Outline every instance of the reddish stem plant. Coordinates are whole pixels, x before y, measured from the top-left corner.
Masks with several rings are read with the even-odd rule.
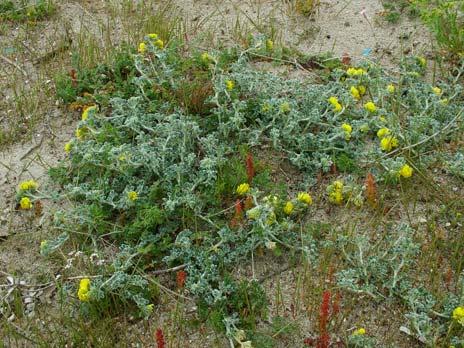
[[[155,335],[155,339],[157,344],[157,348],[165,348],[166,344],[164,336],[162,329],[158,328],[156,331]]]

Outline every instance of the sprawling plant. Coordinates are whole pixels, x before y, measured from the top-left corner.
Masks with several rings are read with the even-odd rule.
[[[243,161],[243,149],[249,152],[271,151],[282,154],[303,175],[299,186],[306,188],[315,182],[316,175],[335,166],[353,175],[350,185],[337,180],[329,194],[329,200],[337,204],[353,202],[357,206],[362,206],[363,192],[355,187],[359,169],[372,169],[380,180],[390,181],[410,177],[413,169],[406,162],[434,148],[439,141],[449,140],[461,126],[462,102],[459,98],[460,86],[434,86],[420,80],[424,70],[423,59],[406,59],[397,75],[389,76],[380,67],[368,62],[347,69],[335,68],[320,84],[309,79],[293,79],[257,69],[258,59],[272,59],[275,50],[266,40],[256,39],[247,51],[233,50],[189,55],[182,48],[173,44],[166,48],[148,35],[144,43],[133,58],[135,73],[131,81],[131,96],[113,97],[108,107],[94,106],[85,110],[77,127],[76,138],[65,146],[69,157],[51,173],[63,185],[63,196],[75,202],[74,209],[56,218],[57,227],[67,232],[59,238],[64,243],[67,233],[78,236],[81,242],[111,239],[121,245],[114,264],[102,266],[99,278],[82,284],[86,302],[97,302],[110,296],[137,304],[142,313],[148,314],[152,293],[146,289],[150,281],[146,269],[184,269],[187,275],[186,286],[189,294],[208,306],[215,307],[224,319],[232,313],[243,313],[243,300],[234,295],[244,292],[260,296],[259,284],[253,281],[243,285],[233,277],[233,268],[240,262],[249,262],[257,249],[278,250],[282,248],[297,251],[313,258],[317,252],[312,239],[301,235],[299,225],[312,203],[312,198],[305,192],[288,197],[272,185],[265,169],[250,170],[254,160]],[[390,249],[376,257],[367,237],[340,241],[343,248],[355,248],[353,256],[346,257],[357,266],[340,274],[342,284],[355,291],[368,293],[375,297],[398,293],[403,280],[403,269],[409,267],[417,248],[404,228]],[[39,198],[26,190],[20,195],[33,200]],[[362,259],[363,252],[374,253],[369,260]],[[256,316],[265,313],[260,309],[255,309]]]

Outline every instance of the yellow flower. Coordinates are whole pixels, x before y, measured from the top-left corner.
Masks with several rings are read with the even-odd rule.
[[[163,49],[164,45],[164,42],[160,39],[159,39],[155,41],[154,44],[154,45],[160,49]]]
[[[380,116],[379,119],[380,122],[385,123],[387,122],[386,118],[384,116]]]
[[[250,185],[247,183],[242,183],[237,187],[236,192],[239,196],[243,196],[247,194],[248,193],[250,189]]]
[[[151,33],[147,35],[150,39],[155,40],[158,38],[158,34],[154,33]]]
[[[382,137],[380,144],[381,149],[384,151],[390,152],[392,149],[398,146],[398,141],[396,137],[391,136],[387,136],[383,138]]]
[[[395,86],[393,84],[389,84],[387,87],[387,91],[391,94],[393,94],[395,91]]]
[[[360,328],[356,330],[353,333],[354,336],[363,335],[367,334],[366,333],[366,330],[364,328]]]
[[[67,142],[64,146],[64,149],[66,153],[70,153],[71,149],[72,149],[72,145],[71,142]]]
[[[426,59],[423,57],[417,57],[417,59],[419,63],[422,67],[425,67],[426,65]]]
[[[347,75],[350,76],[355,76],[355,75],[357,71],[357,70],[358,69],[354,68],[351,67],[347,69]]]
[[[138,48],[138,52],[142,54],[146,52],[147,48],[146,44],[143,42],[139,44]]]
[[[345,132],[350,133],[352,132],[352,126],[346,123],[343,123],[341,127]]]
[[[329,201],[335,204],[340,205],[343,201],[343,194],[341,190],[335,190],[331,192],[330,191],[329,197]]]
[[[311,195],[305,192],[300,192],[297,197],[297,200],[300,202],[304,203],[308,205],[311,205],[313,202]]]
[[[138,193],[134,191],[129,191],[127,194],[128,199],[131,201],[136,201],[138,198]]]
[[[88,119],[89,113],[91,111],[93,111],[97,109],[98,108],[94,105],[90,106],[89,106],[85,108],[82,114],[82,120],[84,121]]]
[[[364,69],[360,68],[358,69],[354,68],[350,67],[352,68],[347,69],[347,72],[348,76],[360,76],[365,74],[367,72]]]
[[[90,289],[90,279],[86,278],[84,278],[80,280],[80,282],[78,292],[78,299],[84,302],[88,302],[90,299],[89,293]]]
[[[20,201],[20,205],[21,209],[26,210],[28,210],[32,208],[32,204],[30,199],[27,197],[22,197]]]
[[[268,39],[267,41],[266,39],[266,48],[268,51],[272,51],[274,47],[274,44],[272,40]]]
[[[82,127],[83,128],[77,128],[75,133],[76,137],[80,140],[83,139],[86,132],[86,129]]]
[[[381,139],[386,136],[389,135],[390,135],[391,131],[387,128],[383,127],[385,128],[382,128],[377,131],[377,135],[379,139]]]
[[[154,308],[154,304],[150,304],[146,305],[145,309],[146,307],[146,310],[147,314],[151,314],[153,312]]]
[[[36,181],[32,180],[27,180],[29,181],[25,181],[19,184],[19,190],[24,191],[31,190],[35,190],[38,188],[38,184]]]
[[[403,165],[399,172],[399,175],[405,178],[407,178],[411,177],[413,173],[413,169],[407,164]]]
[[[433,87],[432,89],[433,93],[437,95],[438,96],[440,96],[442,92],[442,90],[438,87]]]
[[[291,215],[294,209],[294,204],[290,201],[288,201],[285,205],[283,209],[284,213],[287,215]]]
[[[344,186],[343,182],[339,180],[338,180],[334,182],[333,185],[334,189],[337,190],[342,190]]]
[[[365,109],[371,113],[375,113],[377,109],[376,105],[372,102],[367,102],[364,106]]]
[[[284,103],[280,104],[280,107],[279,108],[282,113],[289,113],[291,111],[291,107],[289,103],[287,102],[283,102]]]
[[[446,99],[441,99],[440,102],[441,105],[445,106],[449,104],[449,100],[445,98]]]
[[[340,112],[342,110],[342,106],[339,102],[337,97],[333,96],[329,98],[328,101],[334,108],[335,113],[336,112]]]
[[[213,60],[211,56],[206,52],[204,52],[201,56],[202,63],[203,62],[207,64],[209,63]]]
[[[230,80],[226,80],[225,82],[226,88],[228,91],[232,91],[234,89],[235,85],[234,81]]]
[[[345,134],[345,138],[346,140],[350,140],[352,131],[352,126],[346,123],[343,123],[341,127],[344,130]]]
[[[362,85],[358,85],[357,89],[358,89],[361,96],[363,96],[366,92],[366,87]]]
[[[464,307],[458,306],[460,307],[458,307],[454,309],[452,314],[452,318],[456,321],[462,326],[464,326]]]
[[[360,91],[355,86],[351,86],[350,90],[351,94],[356,100],[360,100],[361,98]]]

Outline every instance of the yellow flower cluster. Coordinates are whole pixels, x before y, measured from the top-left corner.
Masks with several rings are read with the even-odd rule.
[[[387,91],[391,94],[393,94],[395,91],[395,86],[393,84],[389,84],[387,87]]]
[[[310,194],[306,192],[299,192],[297,196],[296,201],[295,200],[291,201],[287,201],[285,205],[284,204],[283,212],[287,215],[291,215],[295,210],[296,207],[298,211],[299,210],[304,209],[310,206],[313,202],[312,198]]]
[[[361,336],[366,334],[366,330],[364,328],[360,328],[356,330],[353,333],[354,336]]]
[[[456,307],[453,312],[453,319],[457,321],[457,322],[463,326],[464,326],[464,307]]]
[[[350,76],[361,76],[367,73],[366,72],[364,69],[360,68],[356,68],[351,67],[347,69],[347,75]]]
[[[417,57],[417,60],[422,67],[426,67],[426,59],[423,57]]]
[[[293,213],[294,209],[294,204],[290,201],[286,202],[286,203],[283,209],[283,210],[286,215],[291,215]]]
[[[400,170],[399,171],[399,175],[404,178],[408,178],[412,176],[413,172],[413,170],[408,164],[404,164]]]
[[[230,80],[226,80],[225,82],[226,88],[228,91],[232,91],[234,89],[235,85],[234,81]]]
[[[452,318],[456,321],[462,326],[464,326],[464,307],[460,306],[456,308],[455,308],[452,313]]]
[[[163,49],[164,47],[164,42],[160,39],[159,39],[155,41],[154,44],[156,46],[160,49]]]
[[[213,61],[213,58],[206,52],[204,52],[201,56],[201,61],[206,64],[208,64]]]
[[[96,105],[91,105],[93,106],[89,106],[84,109],[82,115],[82,120],[84,121],[88,119],[89,113],[89,112],[94,111],[98,110],[97,109]]]
[[[21,209],[26,210],[28,210],[32,208],[32,203],[30,199],[31,198],[26,197],[22,197],[20,201],[20,205]]]
[[[145,306],[146,311],[149,316],[153,311],[154,309],[154,304],[149,304]]]
[[[342,110],[342,106],[339,101],[337,97],[333,96],[329,98],[328,101],[333,107],[333,111],[336,112],[340,112]]]
[[[334,204],[339,205],[343,203],[343,191],[344,185],[342,181],[336,180],[329,188],[329,201]]]
[[[298,201],[303,203],[309,206],[310,205],[314,202],[313,201],[311,195],[305,192],[300,192],[297,197],[297,199]]]
[[[146,43],[142,42],[141,42],[138,47],[138,53],[142,54],[146,52],[147,48],[147,47]]]
[[[375,113],[377,110],[377,108],[375,104],[371,101],[364,104],[364,108],[369,112],[371,113]]]
[[[398,145],[398,141],[396,137],[392,136],[386,136],[382,138],[380,142],[380,146],[383,151],[390,152],[392,149],[397,147]]]
[[[160,39],[158,38],[158,34],[154,33],[152,33],[147,35],[147,37],[152,41],[154,46],[158,47],[159,49],[163,49],[164,47],[164,42]],[[138,47],[138,52],[141,54],[145,53],[147,50],[147,45],[145,42],[141,42]]]
[[[432,89],[433,93],[437,95],[438,96],[440,96],[442,94],[442,90],[438,87],[433,87]]]
[[[239,196],[243,196],[247,194],[250,190],[250,185],[247,183],[242,183],[237,187],[236,192]]]
[[[84,302],[88,302],[90,299],[90,294],[89,296],[90,288],[90,279],[86,278],[84,278],[80,280],[80,282],[78,292],[78,299]]]
[[[343,130],[345,134],[345,138],[347,141],[351,139],[352,127],[350,124],[344,123],[343,123],[341,127]]]
[[[64,149],[66,153],[70,153],[72,148],[72,144],[71,142],[67,142],[64,146]]]
[[[138,193],[134,191],[129,191],[127,194],[128,199],[133,202],[137,200],[138,198]]]
[[[29,181],[25,181],[21,183],[20,182],[19,189],[21,191],[35,190],[38,188],[38,184],[36,181],[32,180],[27,180]]]
[[[395,137],[391,135],[391,130],[385,127],[383,128],[382,128],[377,131],[377,135],[380,140],[380,146],[383,151],[390,152],[394,147],[395,149],[398,145],[398,139]]]
[[[361,99],[361,94],[358,88],[354,86],[351,86],[350,90],[351,94],[352,95],[354,99],[359,100]]]
[[[82,128],[77,128],[75,134],[78,139],[81,140],[83,139],[87,131],[88,130],[84,127],[80,127]]]
[[[391,133],[390,129],[383,127],[385,128],[382,128],[377,131],[377,135],[379,139],[381,139],[385,137],[386,136],[390,135]]]

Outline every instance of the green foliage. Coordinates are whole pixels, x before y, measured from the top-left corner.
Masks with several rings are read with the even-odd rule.
[[[338,275],[338,284],[356,293],[365,293],[375,299],[387,296],[393,296],[399,293],[402,280],[407,272],[407,268],[413,265],[414,259],[419,250],[418,245],[413,242],[413,231],[407,226],[399,226],[397,231],[390,232],[381,243],[371,243],[366,236],[357,236],[353,238],[348,236],[340,236],[338,242],[343,254],[348,262],[352,267],[346,270],[341,271]]]
[[[67,105],[77,101],[83,104],[87,102],[96,102],[105,106],[109,106],[109,100],[114,97],[128,98],[135,93],[135,85],[131,82],[136,73],[132,56],[131,51],[128,47],[123,47],[121,52],[116,52],[112,62],[99,64],[93,67],[85,67],[81,65],[78,56],[73,56],[74,66],[71,72],[64,74],[57,75],[55,78],[56,94],[57,98]]]
[[[12,1],[8,0],[0,0],[0,20],[11,21],[39,21],[48,18],[54,14],[56,10],[56,7],[53,1],[49,0],[38,0],[30,3],[26,0],[21,0],[18,4]]]
[[[462,1],[446,0],[414,0],[413,3],[421,15],[422,19],[424,20],[435,35],[438,44],[453,54],[461,57],[464,53],[464,19],[463,15],[464,11],[464,4]]]
[[[344,173],[351,173],[355,172],[358,168],[358,166],[355,160],[344,153],[340,153],[335,157],[334,162],[338,170]]]
[[[397,23],[400,19],[402,14],[406,12],[410,16],[417,16],[418,14],[417,12],[411,4],[411,1],[407,0],[382,0],[382,4],[385,10],[384,15],[385,20],[391,23]]]
[[[310,224],[304,234],[299,223],[311,206],[286,192],[283,178],[276,177],[266,161],[254,161],[256,175],[250,180],[244,163],[248,152],[260,158],[269,153],[281,154],[298,174],[292,184],[308,188],[318,173],[328,173],[334,163],[342,172],[352,174],[343,186],[343,202],[361,206],[363,199],[362,185],[356,174],[375,167],[377,178],[396,177],[407,153],[408,160],[419,158],[462,129],[458,120],[463,103],[459,97],[462,87],[441,83],[439,92],[421,79],[424,69],[422,60],[414,57],[405,59],[397,76],[391,77],[375,64],[363,63],[354,75],[337,64],[329,68],[324,83],[282,77],[269,72],[257,71],[252,63],[267,50],[264,38],[255,38],[247,50],[240,52],[235,48],[206,54],[190,53],[175,42],[162,50],[147,36],[146,50],[139,54],[124,53],[113,64],[77,71],[77,82],[69,76],[60,81],[62,100],[85,102],[84,92],[100,105],[78,124],[78,137],[70,141],[68,158],[50,173],[63,188],[63,197],[74,202],[77,207],[56,217],[59,230],[75,232],[81,245],[109,239],[121,246],[112,265],[98,270],[100,276],[92,285],[90,307],[117,301],[137,307],[140,313],[145,313],[153,297],[147,286],[154,280],[145,274],[146,269],[184,265],[187,276],[185,287],[189,295],[198,301],[200,316],[233,339],[239,326],[253,328],[266,312],[265,293],[256,281],[235,281],[234,271],[238,265],[248,262],[257,249],[291,253],[297,251],[310,260],[317,260],[318,248],[329,227]],[[337,244],[352,267],[339,273],[339,285],[352,291],[366,293],[376,299],[404,295],[408,271],[418,250],[409,227],[401,226],[376,245],[368,236],[341,236]],[[397,141],[397,147],[383,150],[377,131],[385,126]],[[366,88],[359,101],[350,93],[353,86]],[[247,181],[251,186],[245,192],[237,192],[237,187]],[[376,104],[375,111],[369,111],[363,106],[368,100]],[[386,86],[395,85],[393,93]]]

